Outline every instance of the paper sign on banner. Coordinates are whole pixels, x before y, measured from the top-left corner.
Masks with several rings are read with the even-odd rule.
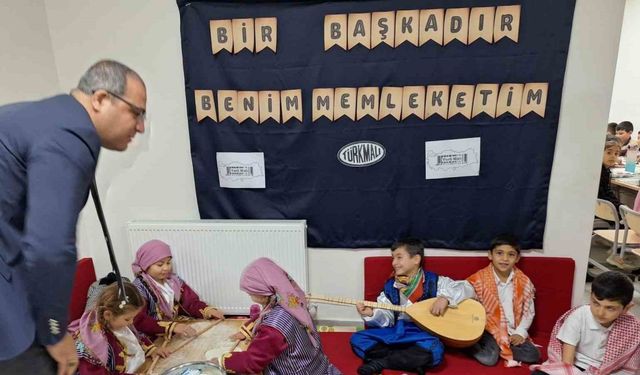
[[[481,138],[467,138],[425,142],[425,152],[426,180],[435,179],[449,178],[473,176],[479,176],[480,164],[480,154]]]
[[[220,188],[245,188],[262,189],[266,188],[264,153],[259,152],[255,153],[216,152],[216,157],[219,179]]]

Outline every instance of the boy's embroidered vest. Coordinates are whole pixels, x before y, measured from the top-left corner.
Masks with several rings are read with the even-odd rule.
[[[427,299],[437,297],[437,289],[438,275],[432,272],[426,271],[424,272],[423,295],[417,301],[422,301]],[[391,278],[385,282],[384,289],[384,293],[388,300],[389,299],[392,304],[396,305],[400,304],[400,290],[394,287],[395,279]],[[394,312],[395,319],[397,320],[398,316],[398,312]]]

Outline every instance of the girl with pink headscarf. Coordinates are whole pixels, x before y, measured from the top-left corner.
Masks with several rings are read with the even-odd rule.
[[[308,306],[305,294],[291,277],[273,261],[267,258],[260,258],[249,264],[241,274],[240,289],[247,293],[253,301],[262,305],[262,310],[249,332],[250,343],[246,351],[225,353],[218,362],[229,372],[250,374],[261,373],[265,375],[277,374],[286,375],[300,374],[302,369],[309,375],[341,375],[340,371],[331,364],[322,350],[320,339],[308,310]]]
[[[200,300],[199,296],[181,279],[172,270],[172,255],[169,245],[159,240],[151,240],[142,245],[138,250],[132,268],[135,278],[133,283],[146,301],[146,306],[136,317],[134,323],[136,328],[143,333],[152,337],[159,335],[164,335],[169,337],[175,333],[187,336],[193,336],[197,332],[189,325],[179,322],[190,318],[203,319],[220,319],[224,318],[223,314],[213,307]]]

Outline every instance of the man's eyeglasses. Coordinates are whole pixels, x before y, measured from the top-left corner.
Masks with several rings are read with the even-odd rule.
[[[105,91],[110,95],[118,99],[128,105],[133,113],[139,121],[144,122],[145,122],[146,118],[146,109],[141,108],[133,104],[119,95],[112,92],[108,90],[102,89]],[[97,90],[92,91],[95,93]]]

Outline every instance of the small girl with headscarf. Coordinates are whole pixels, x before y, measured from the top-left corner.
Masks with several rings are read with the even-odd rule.
[[[245,352],[224,353],[218,362],[227,371],[234,373],[254,373],[287,375],[300,374],[303,368],[306,375],[338,375],[342,373],[331,364],[322,350],[320,339],[307,308],[308,306],[305,294],[291,277],[273,261],[267,258],[260,258],[249,264],[242,273],[239,288],[248,294],[252,300],[262,306],[262,310],[256,321],[251,333],[250,344]]]
[[[125,282],[124,287],[127,300],[123,302],[119,292],[117,283],[113,283],[103,289],[97,299],[94,307],[86,311],[81,318],[71,323],[68,328],[76,343],[76,348],[79,359],[78,375],[119,375],[136,373],[147,357],[157,355],[166,356],[169,352],[165,349],[155,347],[148,338],[138,334],[132,323],[135,316],[144,307],[144,301],[137,290],[131,283]]]
[[[141,332],[154,338],[158,335],[164,335],[170,338],[174,333],[186,336],[192,336],[196,334],[195,330],[187,324],[178,322],[189,318],[204,319],[223,319],[224,315],[220,311],[200,300],[199,296],[181,279],[172,270],[172,254],[169,245],[159,240],[151,240],[142,245],[138,250],[132,268],[135,278],[133,283],[146,301],[146,306],[136,317],[134,323],[136,328]]]

